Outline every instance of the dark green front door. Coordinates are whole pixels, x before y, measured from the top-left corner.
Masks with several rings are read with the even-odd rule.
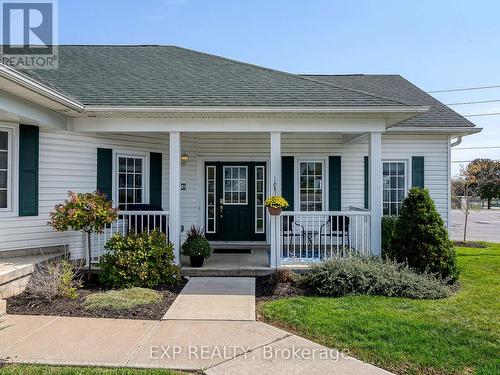
[[[206,188],[206,235],[208,239],[222,241],[252,241],[265,240],[265,213],[263,203],[265,196],[265,163],[247,162],[212,162],[205,165]]]

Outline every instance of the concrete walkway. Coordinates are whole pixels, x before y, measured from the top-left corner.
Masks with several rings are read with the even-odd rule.
[[[269,325],[255,320],[255,280],[251,278],[192,278],[161,321],[8,315],[0,325],[0,359],[18,363],[37,363],[61,365],[79,365],[150,368],[167,368],[181,370],[200,370],[209,375],[276,374],[315,374],[322,375],[331,374],[348,375],[389,374],[388,372]]]
[[[246,321],[255,321],[255,279],[247,277],[193,277],[188,282],[182,291],[166,313],[163,319],[168,320],[216,320],[229,321],[233,320]]]
[[[167,368],[181,370],[201,370],[210,375],[271,374],[320,374],[353,374],[389,374],[388,372],[312,342],[261,322],[251,321],[233,321],[171,320],[155,321],[37,316],[24,316],[8,315],[0,325],[0,359],[16,363],[31,363],[55,365],[76,365],[149,368]]]

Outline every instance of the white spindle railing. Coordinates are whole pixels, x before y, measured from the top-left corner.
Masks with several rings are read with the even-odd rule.
[[[169,226],[169,211],[119,211],[117,220],[108,226],[106,228],[102,233],[97,233],[92,235],[91,240],[92,263],[98,263],[101,255],[105,252],[105,246],[114,234],[119,233],[123,235],[130,233],[136,233],[149,232],[155,229],[159,230],[166,235],[167,241],[169,236],[168,230]]]
[[[303,212],[284,211],[280,218],[280,252],[282,264],[290,264],[325,260],[334,257],[344,257],[350,255],[371,255],[370,246],[370,212],[360,211],[337,211]]]

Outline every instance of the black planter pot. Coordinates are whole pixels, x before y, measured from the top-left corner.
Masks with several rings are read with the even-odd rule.
[[[190,256],[190,260],[192,268],[193,267],[202,267],[204,262],[204,257],[202,256]]]

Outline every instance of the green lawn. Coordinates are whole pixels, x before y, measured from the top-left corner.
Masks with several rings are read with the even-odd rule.
[[[132,369],[110,368],[80,367],[63,367],[36,365],[7,365],[0,368],[0,374],[4,375],[179,375],[182,373],[161,369]]]
[[[500,244],[489,244],[485,249],[457,248],[458,261],[461,272],[460,279],[462,287],[457,294],[442,300],[416,300],[371,296],[357,296],[337,298],[306,297],[283,299],[265,303],[259,307],[262,315],[272,323],[283,326],[324,345],[346,350],[358,358],[399,373],[418,374],[448,374],[453,373],[500,374]]]

